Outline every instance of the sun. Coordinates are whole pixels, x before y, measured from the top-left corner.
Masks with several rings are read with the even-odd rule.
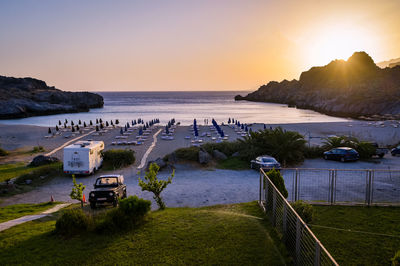
[[[347,60],[355,51],[369,51],[373,50],[373,40],[372,42],[373,35],[368,33],[366,29],[357,27],[350,25],[339,25],[335,24],[327,27],[322,27],[317,31],[313,33],[307,41],[306,46],[307,46],[306,51],[307,61],[314,66],[326,65],[331,61],[335,59],[342,59]]]

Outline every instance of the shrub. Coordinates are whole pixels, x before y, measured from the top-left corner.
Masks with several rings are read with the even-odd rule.
[[[113,209],[107,212],[104,218],[98,223],[96,227],[96,231],[101,232],[115,232],[121,230],[130,229],[142,221],[143,217],[150,211],[151,202],[137,197],[138,196],[131,196],[127,198],[120,201],[120,205],[117,209]]]
[[[396,252],[395,256],[391,259],[392,261],[392,266],[400,266],[400,250]]]
[[[4,150],[6,149],[0,148],[0,156],[7,156],[9,154],[8,151]]]
[[[276,187],[285,198],[289,197],[288,196],[288,192],[285,186],[284,180],[282,175],[279,170],[274,169],[272,169],[266,173],[269,178]]]
[[[297,201],[291,204],[294,209],[299,215],[303,220],[305,223],[309,223],[312,222],[314,214],[314,211],[312,205],[300,200]]]
[[[330,137],[326,139],[325,139],[323,147],[326,151],[327,150],[338,147],[349,147],[354,149],[359,153],[360,157],[361,158],[365,159],[369,158],[373,156],[376,150],[376,148],[370,142],[360,141],[356,138],[352,137],[341,136],[339,137]]]
[[[311,147],[306,146],[304,149],[304,157],[307,158],[311,159],[314,158],[320,158],[322,157],[325,150],[323,147],[319,146],[309,146]]]
[[[56,226],[55,232],[62,235],[67,236],[71,236],[83,232],[88,231],[92,225],[92,221],[91,217],[86,215],[81,209],[71,209],[65,211],[62,215],[56,222]]]
[[[104,163],[109,165],[110,166],[114,169],[116,169],[133,164],[135,161],[134,151],[132,150],[111,149],[102,153],[103,155]]]
[[[218,143],[206,143],[202,145],[202,148],[208,152],[209,154],[213,154],[214,149],[215,150],[218,150],[223,153],[227,156],[232,156],[232,154],[240,150],[240,142],[236,141],[231,142],[225,141],[224,142]]]
[[[181,160],[196,161],[199,159],[198,154],[200,150],[200,148],[198,147],[190,147],[186,148],[181,148],[176,150],[175,153],[177,158]]]
[[[261,131],[251,132],[249,136],[238,141],[241,143],[240,152],[243,159],[250,160],[258,156],[267,154],[273,156],[285,166],[288,164],[298,163],[304,160],[304,156],[303,152],[305,147],[306,142],[303,136],[297,132],[293,131],[286,131],[279,127],[272,129],[268,129]]]
[[[44,152],[45,150],[43,146],[35,146],[31,151],[31,153],[35,153]]]
[[[151,201],[142,199],[137,197],[138,196],[130,196],[126,198],[119,201],[119,209],[127,216],[132,217],[136,219],[143,217],[144,215],[150,211],[151,203]]]

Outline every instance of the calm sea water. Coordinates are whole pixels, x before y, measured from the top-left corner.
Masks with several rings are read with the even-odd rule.
[[[348,121],[346,119],[328,116],[313,111],[290,108],[286,105],[278,104],[249,102],[245,101],[234,102],[234,97],[239,92],[99,92],[104,98],[104,107],[90,110],[90,112],[80,113],[61,114],[0,121],[3,124],[20,124],[46,126],[55,126],[59,120],[63,121],[66,119],[75,121],[79,120],[86,121],[102,118],[104,121],[112,119],[118,119],[124,123],[138,118],[142,118],[146,121],[150,120],[154,118],[159,118],[163,124],[172,118],[184,125],[190,125],[195,117],[200,125],[207,117],[210,121],[212,117],[219,122],[226,122],[229,117],[237,119],[243,123],[252,123],[256,122],[269,124],[286,123],[327,122],[333,122]],[[242,96],[247,93],[241,92]]]

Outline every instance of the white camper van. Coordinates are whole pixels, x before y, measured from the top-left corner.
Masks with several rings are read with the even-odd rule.
[[[64,148],[63,164],[64,173],[71,174],[85,174],[89,175],[93,173],[100,168],[103,160],[100,152],[104,149],[104,141],[79,141]]]

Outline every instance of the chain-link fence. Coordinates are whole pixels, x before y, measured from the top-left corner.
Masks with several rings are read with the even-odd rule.
[[[338,204],[350,204],[377,205],[381,204],[390,205],[396,205],[400,204],[400,170],[369,170],[361,169],[357,170],[339,169],[330,169],[284,168],[280,170],[284,178],[286,187],[289,193],[288,200],[291,201],[302,200],[315,203]]]
[[[260,179],[259,202],[260,205],[270,218],[271,222],[276,229],[280,233],[288,251],[294,259],[294,265],[338,265],[333,258],[291,206],[287,200],[285,199],[262,169],[260,169]]]

